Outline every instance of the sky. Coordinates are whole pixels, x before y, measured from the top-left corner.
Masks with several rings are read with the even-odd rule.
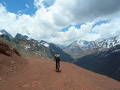
[[[67,45],[77,40],[82,40],[93,41],[99,39],[111,37],[120,34],[120,0],[0,0],[0,29],[4,29],[14,36],[18,33],[22,33],[23,35],[27,35],[31,38],[33,38],[37,40],[43,40],[57,44],[63,45]]]

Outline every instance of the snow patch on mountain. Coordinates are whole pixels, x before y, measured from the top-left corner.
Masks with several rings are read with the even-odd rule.
[[[45,41],[41,40],[40,43],[41,44],[45,46],[45,47],[49,47],[50,46],[49,43],[48,43]]]

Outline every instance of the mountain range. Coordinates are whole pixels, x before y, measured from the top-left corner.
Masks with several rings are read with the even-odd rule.
[[[64,52],[58,45],[51,43],[49,43],[43,40],[39,41],[38,41],[34,39],[29,38],[27,35],[23,35],[19,33],[18,32],[14,38],[12,35],[11,35],[5,30],[0,30],[0,40],[3,41],[17,49],[21,54],[21,55],[27,57],[25,56],[32,57],[47,58],[53,58],[55,53],[57,53],[61,54],[61,59],[64,61],[72,62],[73,58],[69,55]]]
[[[77,40],[73,42],[70,45],[66,46],[62,46],[62,47],[56,44],[47,42],[43,40],[39,41],[30,38],[26,35],[23,35],[19,33],[18,32],[14,38],[12,35],[11,35],[5,30],[1,30],[0,33],[0,41],[2,41],[15,48],[19,51],[22,56],[27,57],[44,58],[54,58],[54,54],[56,53],[60,53],[61,55],[61,60],[73,63],[79,66],[87,69],[91,71],[105,75],[117,80],[120,80],[120,36],[116,36],[104,39],[93,41]]]
[[[94,72],[108,76],[117,80],[120,80],[120,36],[115,36],[113,37],[112,37],[100,40],[92,41],[87,41],[81,40],[75,41],[71,44],[68,46],[64,48],[64,51],[70,55],[74,58],[74,64],[78,65],[79,66]]]
[[[56,72],[55,69],[55,63],[53,60],[49,59],[38,58],[24,57],[20,56],[20,54],[16,53],[16,50],[10,46],[2,42],[0,42],[0,90],[120,90],[120,85],[119,81],[117,81],[103,75],[98,74],[87,70],[79,67],[71,63],[65,62],[61,62],[62,67],[60,68],[61,70],[61,72]]]
[[[120,44],[120,36],[115,36],[113,37],[112,37],[104,39],[94,41],[90,41],[80,40],[75,41],[69,45],[64,48],[63,51],[67,53],[73,57],[75,59],[80,58],[87,55],[94,53],[108,50],[108,49],[117,45]]]

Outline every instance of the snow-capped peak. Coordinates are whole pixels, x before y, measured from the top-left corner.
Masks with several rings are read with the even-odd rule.
[[[92,45],[92,41],[79,40],[78,39],[77,44],[81,47],[87,47]]]
[[[41,44],[45,46],[45,47],[49,47],[50,46],[49,43],[48,43],[45,41],[41,40],[40,43]]]

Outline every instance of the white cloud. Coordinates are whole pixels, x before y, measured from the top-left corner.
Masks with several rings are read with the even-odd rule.
[[[35,39],[40,40],[42,39],[47,41],[59,44],[66,44],[70,43],[75,40],[79,39],[88,40],[94,40],[98,38],[107,37],[111,35],[119,32],[120,34],[120,24],[119,20],[120,20],[119,14],[120,4],[119,0],[94,0],[56,0],[53,5],[48,8],[44,8],[43,4],[43,0],[35,0],[34,4],[37,8],[37,10],[33,16],[27,15],[26,14],[18,15],[17,14],[8,12],[4,6],[2,5],[0,5],[0,29],[5,29],[9,31],[12,35],[16,35],[16,33],[19,33],[26,34]],[[68,31],[64,32],[59,32],[59,30],[71,24],[75,25],[82,23],[86,23],[82,25],[80,29],[76,29],[74,26],[70,28],[69,29]],[[96,26],[93,30],[92,27],[93,25],[96,21],[103,20],[105,19],[111,19],[111,22],[106,24],[103,24],[99,26]],[[94,32],[96,33],[91,33]],[[103,3],[104,1],[104,5]]]

